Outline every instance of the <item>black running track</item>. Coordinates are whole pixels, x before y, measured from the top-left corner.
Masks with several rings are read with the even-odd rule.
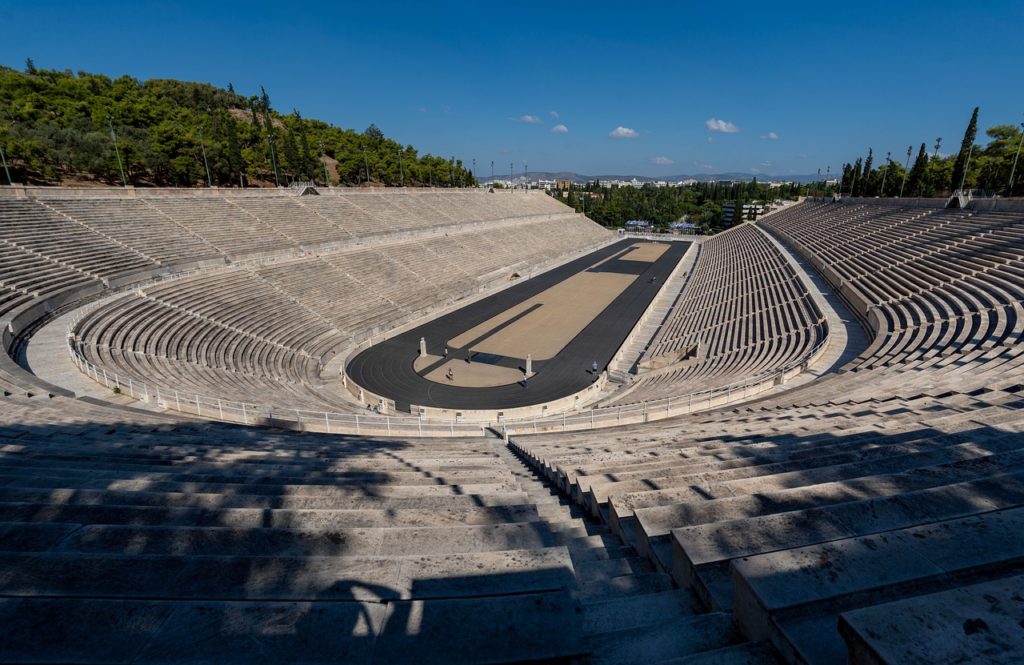
[[[628,247],[640,241],[623,240],[443,316],[369,348],[357,355],[348,366],[348,375],[360,386],[374,393],[395,400],[397,410],[408,411],[410,404],[449,409],[504,409],[543,403],[580,391],[596,379],[591,371],[592,363],[597,361],[600,371],[605,368],[686,251],[689,242],[670,242],[666,251],[653,263],[628,260]],[[428,354],[442,355],[445,342],[608,257],[616,257],[592,270],[635,274],[639,276],[552,359],[533,362],[534,375],[525,388],[522,383],[488,388],[452,386],[431,381],[414,372],[413,364],[418,355],[420,337],[426,338]],[[473,362],[482,362],[523,368],[521,360],[475,353]],[[468,350],[448,347],[449,357],[465,358]]]

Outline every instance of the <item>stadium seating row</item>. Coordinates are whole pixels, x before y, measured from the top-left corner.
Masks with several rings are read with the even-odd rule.
[[[319,371],[335,353],[370,336],[479,291],[497,280],[508,282],[519,265],[524,272],[602,241],[607,236],[592,224],[571,214],[494,229],[484,228],[437,237],[320,254],[266,265],[213,271],[136,290],[93,311],[80,321],[73,335],[77,350],[86,361],[135,384],[172,388],[184,393],[274,407],[315,411],[351,411],[354,405],[320,390]]]
[[[789,263],[763,234],[752,225],[743,224],[702,242],[699,255],[686,284],[645,353],[644,359],[665,359],[666,367],[652,371],[641,371],[633,383],[606,402],[612,405],[631,404],[693,393],[741,381],[783,368],[805,357],[828,337],[828,329],[823,316]]]
[[[515,437],[513,446],[582,507],[602,519],[684,588],[692,589],[710,609],[732,612],[747,639],[771,641],[788,662],[855,662],[967,661],[1012,662],[1024,655],[1020,639],[989,639],[991,627],[1020,620],[1020,601],[996,602],[1020,584],[1019,554],[1024,548],[1019,523],[1024,513],[1024,348],[1018,316],[1024,279],[1014,268],[1024,260],[1024,215],[864,204],[807,202],[766,219],[764,224],[815,264],[864,316],[871,309],[882,313],[873,345],[843,371],[755,402],[651,426]],[[952,598],[960,605],[947,611],[941,604]],[[968,630],[982,616],[987,627]],[[927,300],[936,308],[912,307]]]

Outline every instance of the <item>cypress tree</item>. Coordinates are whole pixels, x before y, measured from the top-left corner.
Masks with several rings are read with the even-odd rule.
[[[303,179],[307,180],[317,173],[319,165],[318,161],[311,153],[309,143],[307,127],[298,110],[294,111],[299,141],[298,143],[300,170],[300,174]]]
[[[949,188],[953,191],[959,189],[964,178],[968,157],[975,140],[977,131],[977,120],[979,111],[979,107],[975,107],[964,135],[960,150],[954,164]]]
[[[860,189],[861,193],[866,196],[872,194],[871,186],[873,154],[873,150],[869,147],[868,155],[865,161],[861,179],[862,181],[862,185]]]
[[[929,160],[925,143],[921,142],[919,152],[908,176],[907,191],[911,194],[921,195],[921,191],[923,188],[924,179]]]
[[[296,143],[293,129],[286,129],[283,134],[282,142],[283,146],[282,150],[285,164],[295,178],[301,177],[304,170],[304,165],[300,159]]]

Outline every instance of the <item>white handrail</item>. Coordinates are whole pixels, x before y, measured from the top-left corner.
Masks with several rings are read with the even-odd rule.
[[[342,434],[461,437],[482,435],[487,425],[458,422],[455,418],[449,421],[427,420],[414,416],[391,416],[372,413],[342,413],[307,410],[235,401],[199,395],[193,392],[157,385],[139,378],[125,377],[94,364],[81,355],[69,338],[68,349],[72,360],[81,372],[98,383],[118,393],[148,402],[153,402],[165,409],[196,415],[205,419],[246,424],[260,424],[300,430]]]
[[[556,414],[542,418],[505,419],[499,424],[505,434],[591,429],[663,419],[709,409],[733,402],[733,395],[739,393],[741,399],[762,392],[794,370],[813,363],[827,347],[829,339],[828,334],[807,353],[781,368],[724,386],[697,392],[630,404],[596,407],[571,414]]]

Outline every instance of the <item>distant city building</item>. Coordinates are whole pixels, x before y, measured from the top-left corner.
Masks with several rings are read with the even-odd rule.
[[[743,220],[751,221],[755,220],[770,209],[765,203],[751,203],[749,204],[743,204],[741,213]],[[736,205],[736,201],[730,201],[722,203],[723,220],[730,221],[735,219]]]

